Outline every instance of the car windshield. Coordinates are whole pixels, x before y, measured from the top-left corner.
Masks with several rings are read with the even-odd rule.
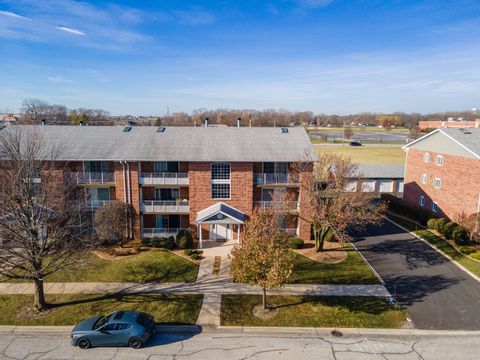
[[[109,320],[111,316],[111,314],[102,317],[97,320],[94,324],[92,329],[95,330],[96,330],[105,325]]]
[[[137,318],[136,322],[144,327],[148,327],[152,324],[152,320],[151,319],[148,315],[141,313],[140,313]]]

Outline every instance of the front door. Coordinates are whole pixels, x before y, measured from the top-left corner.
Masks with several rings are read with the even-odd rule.
[[[210,239],[223,240],[229,240],[233,239],[233,225],[229,224],[211,224],[209,230],[210,232],[209,237]]]

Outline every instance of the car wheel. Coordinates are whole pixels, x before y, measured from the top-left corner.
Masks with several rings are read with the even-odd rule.
[[[139,349],[142,345],[142,341],[138,338],[134,337],[136,338],[131,338],[129,341],[129,346],[134,349]]]
[[[78,342],[78,347],[81,349],[87,349],[91,347],[91,344],[89,340],[85,338],[80,338]]]

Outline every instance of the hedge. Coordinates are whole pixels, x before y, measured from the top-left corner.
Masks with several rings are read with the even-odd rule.
[[[193,247],[193,238],[189,231],[185,230],[180,230],[176,236],[176,246],[181,249],[189,249]]]
[[[446,225],[447,221],[445,218],[441,218],[436,221],[435,231],[436,230],[441,234],[443,235],[444,231],[444,226]]]
[[[446,223],[443,228],[443,234],[447,240],[452,240],[453,233],[456,228],[460,225],[454,222],[450,221],[451,222]]]
[[[299,249],[303,247],[304,243],[305,242],[301,239],[297,237],[290,237],[288,240],[288,242],[289,248],[294,249]]]
[[[463,227],[459,226],[453,231],[452,236],[452,237],[455,243],[460,246],[465,245],[469,243],[469,237],[467,232]]]
[[[162,248],[169,249],[173,249],[175,244],[175,240],[173,236],[169,236],[171,237],[160,237],[146,238],[142,239],[142,244],[147,247]]]

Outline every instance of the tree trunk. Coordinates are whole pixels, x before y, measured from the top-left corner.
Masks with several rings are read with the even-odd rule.
[[[262,297],[263,309],[265,310],[267,309],[266,296],[266,288],[263,288],[263,299]]]
[[[37,311],[43,311],[47,309],[47,304],[45,299],[44,288],[43,279],[36,278],[34,279],[35,287],[34,306]]]

